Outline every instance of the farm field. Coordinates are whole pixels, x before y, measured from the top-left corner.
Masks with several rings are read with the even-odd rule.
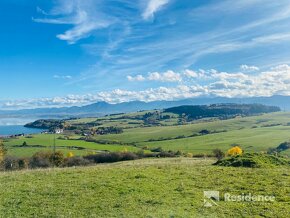
[[[21,156],[30,156],[38,151],[47,150],[52,150],[54,143],[54,136],[51,134],[38,134],[31,137],[33,138],[20,137],[16,139],[12,139],[4,142],[8,149],[8,154],[12,155]],[[57,150],[62,151],[65,153],[72,152],[77,155],[82,155],[87,154],[92,152],[105,151],[121,151],[125,150],[130,151],[137,151],[138,149],[134,147],[130,146],[114,145],[109,145],[99,144],[92,142],[88,142],[80,140],[64,140],[56,138],[56,142]],[[84,148],[84,150],[72,149],[70,147],[77,147]],[[24,143],[22,142],[26,142],[28,146],[20,147],[14,147],[16,146],[20,146]],[[39,145],[46,146],[45,148],[35,147]]]
[[[269,168],[237,168],[213,166],[213,159],[176,158],[170,159],[147,159],[111,164],[107,164],[90,167],[78,168],[54,169],[0,173],[0,214],[4,217],[32,217],[36,215],[42,217],[288,217],[290,210],[289,187],[289,168],[285,167]],[[221,195],[225,193],[237,194],[248,193],[255,195],[268,195],[275,196],[275,202],[232,202],[224,201],[223,197],[217,202],[218,206],[204,207],[203,191],[212,190],[220,191]]]
[[[56,135],[56,148],[62,150],[66,153],[72,151],[77,155],[87,154],[92,152],[109,151],[137,151],[141,149],[148,153],[152,149],[160,147],[164,150],[171,150],[175,151],[179,150],[185,153],[202,154],[211,154],[213,149],[218,148],[224,151],[228,150],[233,145],[240,145],[244,151],[257,152],[261,151],[265,152],[270,148],[275,148],[281,143],[290,140],[290,112],[279,112],[256,116],[244,117],[238,117],[231,119],[224,120],[212,119],[203,119],[181,125],[153,126],[142,126],[140,123],[137,128],[126,125],[135,121],[133,120],[124,122],[120,117],[125,115],[117,115],[100,118],[90,118],[68,121],[70,123],[81,125],[92,122],[99,122],[100,127],[105,126],[114,126],[116,119],[123,125],[124,131],[119,134],[115,134],[97,135],[92,137],[93,141],[85,141],[81,135],[75,134],[66,134]],[[43,148],[37,147],[38,145],[45,146],[45,149],[52,149],[54,136],[51,134],[37,134],[30,137],[19,137],[15,139],[9,139],[4,141],[5,145],[8,149],[8,153],[12,155],[23,156],[29,156]],[[127,114],[126,117],[135,117],[143,113]],[[198,134],[203,130],[210,131],[210,134]],[[290,150],[283,151],[284,154],[290,155]],[[28,146],[24,147],[20,147],[25,141]],[[169,122],[177,122],[177,117]],[[70,139],[63,139],[66,135]],[[141,120],[134,120],[137,122],[141,123]]]

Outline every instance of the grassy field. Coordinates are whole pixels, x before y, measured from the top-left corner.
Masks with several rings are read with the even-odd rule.
[[[38,134],[33,136],[33,138],[20,137],[16,139],[11,139],[7,141],[4,141],[5,145],[8,149],[8,154],[12,155],[21,156],[30,156],[34,153],[41,150],[52,150],[54,143],[54,136],[50,134]],[[122,151],[126,150],[129,151],[136,151],[140,149],[132,146],[116,145],[108,145],[100,144],[92,142],[88,142],[80,140],[62,140],[56,138],[56,142],[57,150],[61,150],[65,153],[72,152],[76,155],[80,155],[87,154],[92,152],[105,151]],[[72,146],[85,148],[84,150],[70,149]],[[22,143],[26,142],[28,146],[26,147],[14,147],[24,144]],[[32,147],[38,145],[47,146],[47,148],[42,148]]]
[[[146,159],[120,163],[100,165],[94,167],[27,171],[4,173],[0,173],[0,217],[6,217],[287,217],[290,212],[290,199],[289,168],[237,168],[212,166],[213,159],[197,159],[175,158],[173,159]],[[222,197],[224,193],[237,194],[267,195],[275,196],[275,202],[232,202],[224,201],[223,197],[217,202],[218,206],[204,207],[203,191],[212,190],[220,191]]]
[[[148,146],[149,148],[160,147],[166,150],[179,150],[196,154],[205,153],[211,153],[213,149],[218,148],[224,150],[228,150],[232,144],[238,144],[248,151],[267,151],[268,148],[272,147],[276,147],[282,142],[290,140],[290,128],[289,124],[290,120],[290,113],[272,113],[258,116],[211,121],[184,125],[138,128],[125,130],[124,134],[116,135],[112,135],[96,136],[97,139],[117,140],[123,142],[130,143],[134,142],[140,147]],[[219,132],[217,133],[194,137],[189,137],[204,129]],[[170,139],[180,136],[184,136],[187,138],[176,139]],[[171,140],[161,140],[166,138]],[[286,154],[290,154],[288,150]]]
[[[290,127],[280,126],[279,127],[265,128],[249,129],[235,130],[221,133],[211,134],[208,135],[189,138],[175,140],[171,140],[152,142],[146,142],[138,144],[141,146],[157,147],[161,147],[167,150],[181,150],[185,152],[202,153],[211,153],[213,149],[218,148],[225,151],[229,149],[233,144],[237,144],[241,146],[243,150],[250,151],[264,151],[266,152],[268,148],[272,147],[276,147],[281,143],[285,141],[289,141],[290,137]],[[289,153],[289,149],[287,152]]]
[[[75,123],[101,122],[103,126],[120,126],[124,128],[123,134],[115,134],[99,135],[92,137],[97,141],[108,141],[110,144],[82,141],[84,140],[67,140],[57,139],[56,143],[59,148],[69,150],[71,146],[75,146],[85,148],[85,151],[75,151],[76,154],[84,154],[94,151],[137,151],[143,148],[154,148],[161,147],[165,150],[170,150],[188,152],[195,154],[210,154],[214,148],[219,148],[225,151],[229,149],[233,144],[239,144],[245,151],[266,151],[270,148],[276,147],[281,143],[290,140],[290,112],[280,112],[257,116],[245,117],[241,117],[225,120],[210,119],[206,120],[199,120],[183,125],[155,126],[149,127],[142,127],[135,124],[128,124],[129,120],[125,121],[118,118],[125,115],[117,115],[100,118],[90,118],[68,121]],[[49,147],[53,146],[53,135],[38,134],[33,136],[33,138],[20,137],[16,139],[12,139],[5,142],[10,154],[21,155],[21,149],[23,149],[23,155],[28,156],[39,150],[39,148],[32,147],[22,148],[15,148],[15,145],[22,145],[24,141],[30,146],[41,145]],[[205,129],[211,131],[212,134],[198,136],[199,132]],[[70,139],[80,139],[81,135],[71,135]],[[290,148],[283,153],[290,155]],[[136,116],[136,113],[127,115],[125,117]],[[127,125],[137,125],[138,127],[133,128]],[[135,120],[136,123],[141,121]]]

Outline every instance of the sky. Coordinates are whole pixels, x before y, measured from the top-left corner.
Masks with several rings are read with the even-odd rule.
[[[290,95],[290,0],[270,0],[134,0],[36,0],[32,1],[20,0],[1,0],[0,5],[0,74],[1,78],[0,93],[0,110],[43,107],[57,107],[88,104],[100,101],[114,103],[137,100],[148,101],[220,96],[227,97],[250,97],[257,96]]]

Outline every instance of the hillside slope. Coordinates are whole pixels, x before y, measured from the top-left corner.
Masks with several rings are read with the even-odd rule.
[[[255,217],[287,217],[290,211],[289,196],[290,189],[289,184],[289,168],[261,169],[253,169],[241,168],[237,170],[229,167],[212,166],[213,161],[209,160],[185,159],[172,159],[142,160],[83,168],[57,169],[33,171],[6,173],[0,173],[0,217],[132,217]],[[220,191],[221,196],[226,192],[234,194],[250,193],[256,195],[275,195],[275,201],[266,203],[260,202],[225,202],[222,197],[217,206],[209,208],[203,206],[203,193],[206,189]]]

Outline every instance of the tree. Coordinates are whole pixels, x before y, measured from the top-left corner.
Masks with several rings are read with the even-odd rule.
[[[58,151],[55,152],[54,152],[50,155],[49,159],[51,163],[55,166],[59,167],[60,166],[64,163],[64,154],[62,152]]]
[[[3,162],[4,159],[7,152],[7,151],[2,141],[0,141],[0,162]]]
[[[214,149],[213,152],[214,156],[219,160],[221,160],[223,157],[224,159],[225,153],[219,149]]]
[[[238,146],[236,146],[232,148],[227,151],[227,154],[231,156],[241,155],[243,153],[242,149]]]

